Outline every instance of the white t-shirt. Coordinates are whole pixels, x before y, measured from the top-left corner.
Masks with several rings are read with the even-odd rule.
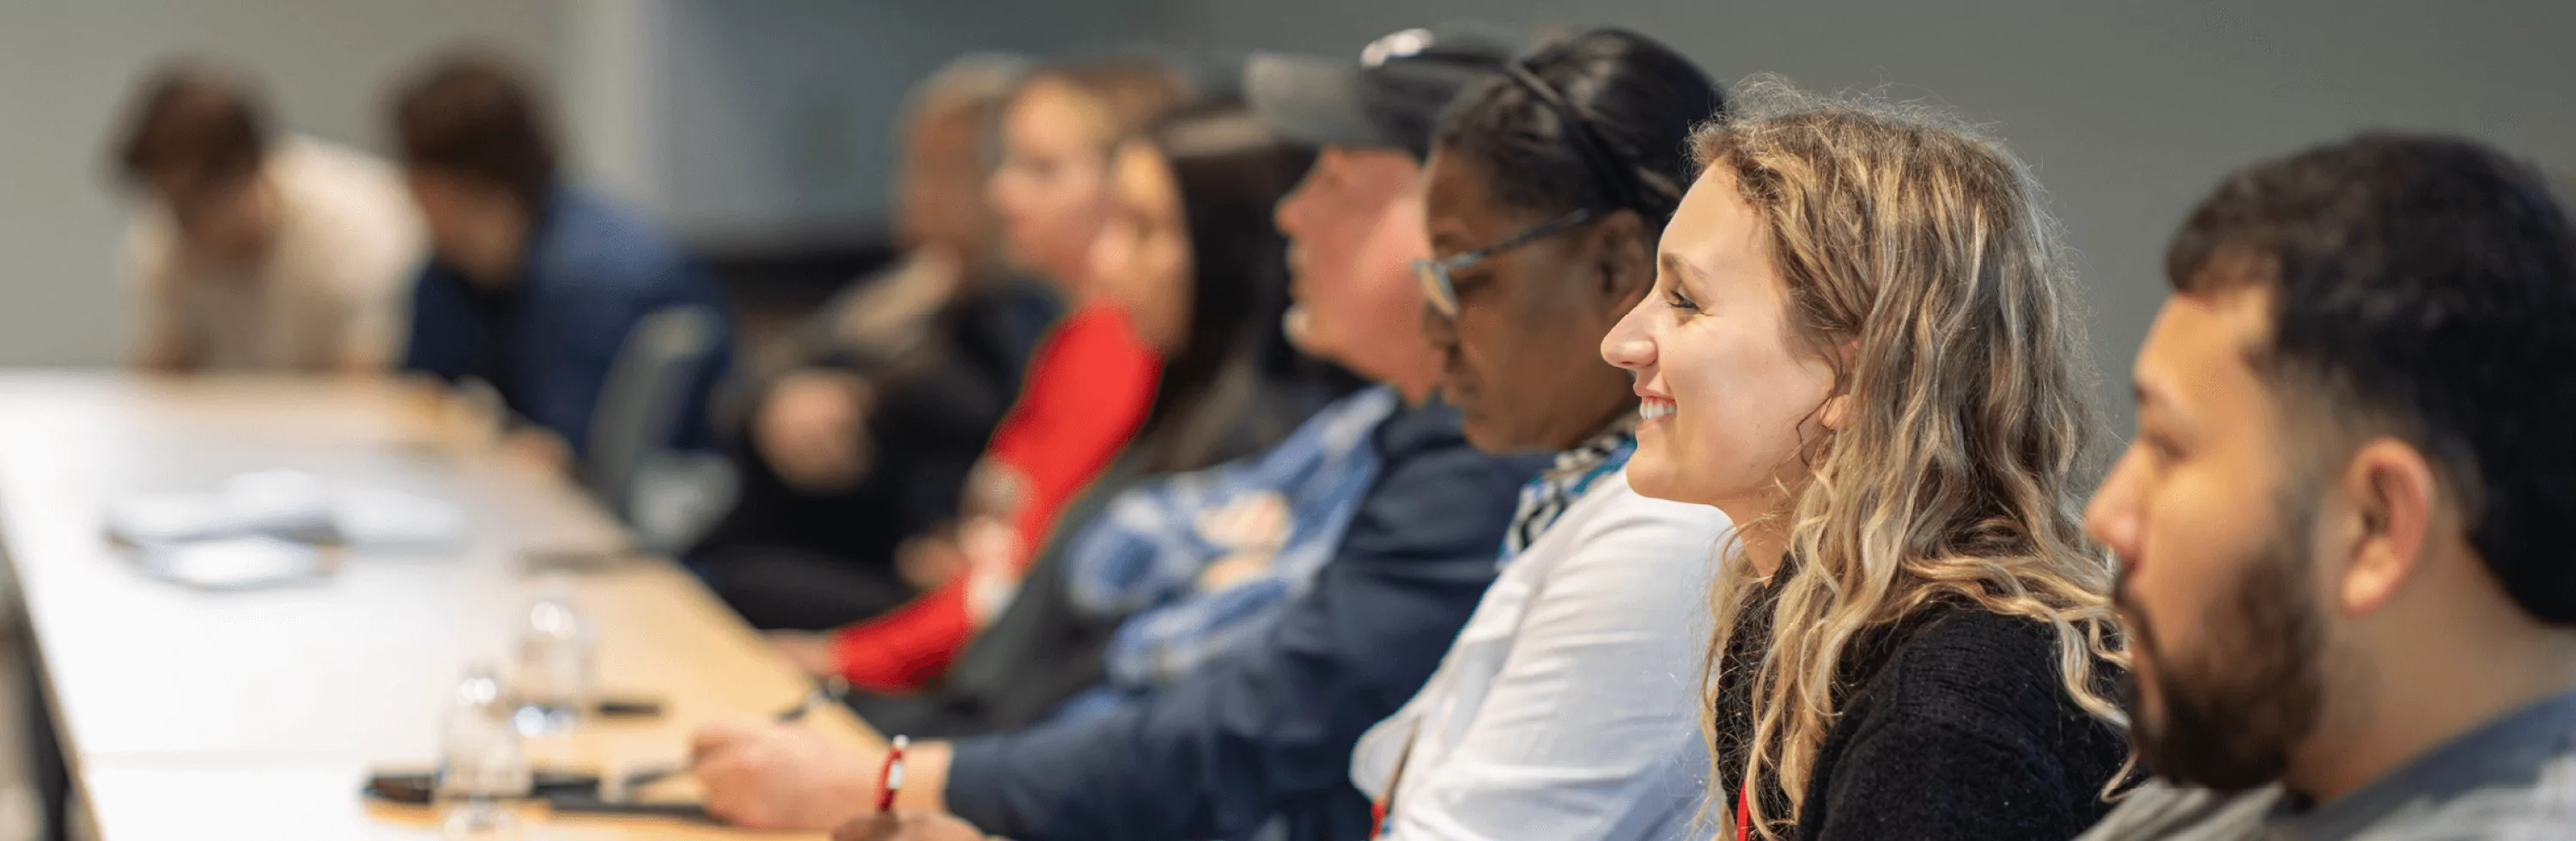
[[[1404,767],[1384,837],[1403,839],[1586,839],[1610,841],[1699,837],[1690,835],[1710,766],[1699,726],[1702,664],[1709,639],[1708,592],[1730,524],[1716,508],[1641,497],[1630,488],[1623,470],[1603,477],[1498,575],[1431,678],[1409,703],[1365,734],[1354,753],[1352,779],[1363,794],[1382,799],[1400,761]]]
[[[422,226],[396,168],[358,151],[298,136],[277,143],[259,175],[276,191],[279,217],[275,243],[265,259],[248,266],[213,264],[189,258],[179,243],[167,208],[155,203],[133,226],[127,240],[128,276],[137,305],[136,361],[172,356],[193,371],[317,372],[384,367],[399,348],[409,283],[425,256]]]

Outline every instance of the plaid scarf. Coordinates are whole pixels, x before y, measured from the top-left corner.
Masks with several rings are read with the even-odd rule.
[[[1542,534],[1601,477],[1624,467],[1634,451],[1636,418],[1632,412],[1592,438],[1557,455],[1553,466],[1524,486],[1498,562],[1509,562]]]

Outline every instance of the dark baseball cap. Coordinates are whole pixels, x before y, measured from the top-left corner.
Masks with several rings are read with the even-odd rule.
[[[1494,73],[1529,46],[1527,38],[1498,27],[1471,23],[1450,23],[1431,27],[1406,29],[1382,37],[1364,47],[1358,60],[1256,51],[1246,60],[1243,83],[1245,99],[1258,116],[1286,137],[1313,144],[1381,147],[1407,150],[1418,159],[1427,158],[1435,120],[1444,106],[1469,84]]]

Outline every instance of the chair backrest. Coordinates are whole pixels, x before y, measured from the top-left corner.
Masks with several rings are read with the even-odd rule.
[[[646,461],[669,448],[704,367],[715,348],[719,314],[704,306],[674,306],[650,312],[629,331],[603,385],[596,404],[582,470],[584,480],[610,510],[622,519],[631,519],[636,480]]]

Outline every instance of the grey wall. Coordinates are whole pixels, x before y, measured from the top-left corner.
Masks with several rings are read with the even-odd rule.
[[[1727,2],[1656,0],[1575,3],[1564,0],[1214,0],[1160,5],[1158,23],[1163,33],[1213,53],[1265,45],[1345,54],[1381,33],[1446,18],[1471,17],[1515,25],[1622,25],[1666,41],[1694,57],[1722,82],[1769,70],[1821,90],[1884,87],[1899,98],[1930,98],[1990,124],[2036,165],[2083,256],[2092,291],[2094,340],[2120,431],[2127,430],[2126,369],[2162,295],[2161,256],[2165,240],[2190,204],[2230,168],[2368,126],[2465,131],[2562,170],[2576,165],[2576,2],[2439,3],[2373,0],[2232,2],[2066,2],[2062,0]]]
[[[135,81],[165,55],[183,52],[227,58],[263,78],[280,121],[294,129],[372,148],[381,146],[380,95],[389,78],[430,49],[469,37],[494,42],[545,62],[560,38],[558,3],[515,0],[443,0],[433,3],[355,2],[336,0],[0,0],[0,365],[94,365],[118,358],[125,326],[115,255],[128,207],[105,169],[105,149]]]
[[[896,2],[892,0],[773,0],[755,5],[715,0],[663,0],[650,53],[654,110],[647,129],[659,165],[644,203],[683,236],[705,243],[789,239],[874,223],[886,208],[892,143],[889,123],[910,84],[960,52],[982,48],[1043,54],[1121,39],[1141,18],[1138,0],[945,0],[941,2]]]

